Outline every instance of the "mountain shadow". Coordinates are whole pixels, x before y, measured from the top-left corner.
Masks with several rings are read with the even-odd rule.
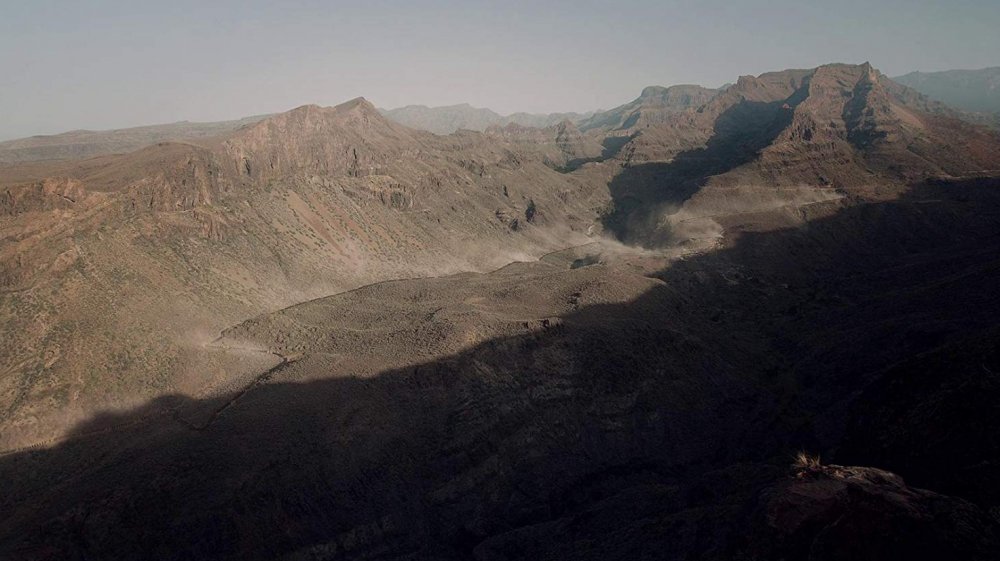
[[[715,121],[711,137],[703,147],[681,152],[668,162],[657,162],[628,165],[609,184],[613,208],[603,218],[604,227],[623,243],[656,247],[671,243],[669,232],[663,230],[661,222],[663,216],[674,212],[703,186],[709,177],[727,172],[751,161],[791,123],[793,111],[786,101],[762,102],[744,100],[723,111]]]
[[[633,137],[632,135],[625,135],[621,136],[607,135],[601,142],[602,150],[600,156],[570,159],[564,166],[557,168],[557,171],[564,173],[569,173],[578,169],[587,163],[602,162],[615,157],[620,151]]]
[[[84,423],[61,445],[2,456],[0,557],[22,559],[723,559],[804,558],[821,549],[825,559],[991,559],[1000,552],[997,521],[985,512],[1000,505],[996,441],[1000,418],[988,412],[1000,399],[995,356],[1000,336],[1000,227],[1000,180],[918,186],[898,201],[845,208],[800,228],[742,235],[731,247],[675,263],[656,274],[656,284],[633,302],[587,305],[509,337],[486,340],[452,356],[380,373],[372,378],[298,379],[325,349],[320,345],[245,394],[202,400],[167,395],[129,412],[102,415]],[[792,454],[802,448],[835,460],[848,441],[852,462],[896,467],[909,483],[956,496],[912,491],[888,475],[876,475],[865,493],[841,500],[833,493],[858,479],[814,479],[811,469],[789,475]],[[795,494],[794,507],[782,507],[783,488],[812,480],[824,494]],[[434,288],[432,279],[409,291],[409,280],[391,285],[401,298]],[[213,419],[198,431],[181,420]],[[596,274],[602,264],[566,274]]]

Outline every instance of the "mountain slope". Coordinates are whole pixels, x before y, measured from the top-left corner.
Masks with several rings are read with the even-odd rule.
[[[419,105],[412,105],[381,111],[383,115],[392,120],[409,127],[428,131],[438,134],[449,134],[460,129],[482,131],[489,126],[502,122],[503,117],[490,109],[473,107],[468,104],[459,104],[450,106],[430,107]]]
[[[198,144],[164,143],[127,154],[56,165],[53,172],[35,166],[3,175],[19,179],[3,186],[2,225],[6,241],[0,251],[4,332],[1,387],[5,448],[51,436],[91,410],[129,405],[133,400],[177,390],[198,396],[227,386],[235,374],[222,363],[246,358],[204,347],[226,325],[261,312],[379,280],[492,268],[582,240],[607,195],[551,168],[538,148],[473,133],[448,138],[408,129],[383,118],[366,100],[355,100],[333,108],[302,107]]]
[[[103,131],[91,131],[83,130],[45,136],[35,136],[27,138],[0,142],[0,164],[62,159],[80,159],[109,154],[129,152],[159,142],[188,140],[222,134],[259,121],[267,116],[255,116],[232,121],[199,123],[185,122]]]
[[[893,198],[911,184],[932,177],[961,176],[1000,168],[997,136],[950,118],[929,102],[884,79],[868,65],[833,65],[747,77],[701,106],[639,119],[649,126],[609,131],[602,147],[598,130],[583,134],[569,121],[544,129],[515,126],[440,136],[394,124],[362,98],[331,108],[305,106],[197,143],[161,143],[132,153],[70,162],[5,167],[0,213],[6,243],[0,250],[3,324],[11,336],[4,342],[0,383],[6,448],[52,437],[95,408],[118,406],[171,390],[206,396],[233,384],[245,369],[223,367],[227,361],[246,359],[204,347],[221,328],[252,315],[375,281],[489,268],[585,242],[604,228],[626,243],[703,251],[742,231],[773,229],[802,223],[817,204]],[[641,114],[675,94],[655,89],[637,111]],[[626,141],[620,149],[608,151],[608,137]]]
[[[284,357],[253,370],[256,382],[206,399],[167,394],[129,411],[100,415],[78,426],[64,444],[0,457],[1,506],[13,515],[0,530],[0,553],[21,559],[67,558],[83,552],[94,558],[339,559],[637,559],[891,559],[904,550],[910,559],[992,559],[998,553],[998,524],[988,513],[1000,496],[993,459],[997,417],[985,414],[996,400],[996,312],[998,183],[921,185],[895,201],[846,207],[800,228],[746,235],[720,251],[665,264],[660,256],[591,246],[486,273],[380,283],[241,321],[224,331],[217,345]],[[793,454],[802,447],[836,459],[848,428],[861,440],[851,453],[855,461],[895,459],[904,478],[876,469],[802,463],[790,470]],[[968,454],[914,465],[907,459],[957,446]],[[911,435],[902,454],[877,445],[899,434]],[[924,407],[910,409],[911,394],[922,389]]]
[[[811,70],[794,70],[744,77],[700,108],[676,114],[657,125],[635,132],[616,154],[615,160],[627,169],[612,182],[613,210],[605,224],[625,240],[644,243],[668,243],[678,220],[690,227],[716,233],[724,224],[712,217],[770,211],[791,204],[846,196],[870,199],[894,196],[908,185],[928,178],[990,173],[1000,168],[1000,135],[960,121],[947,109],[887,79],[869,65],[834,64]],[[753,219],[762,224],[783,218],[765,215]]]
[[[558,169],[567,169],[575,167],[578,162],[598,159],[604,150],[602,146],[595,138],[585,135],[568,119],[556,124],[543,128],[528,127],[511,123],[504,126],[494,125],[485,130],[486,136],[521,145],[528,149],[540,152],[545,163]]]

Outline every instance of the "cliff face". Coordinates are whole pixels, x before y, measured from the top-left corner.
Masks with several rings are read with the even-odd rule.
[[[11,216],[27,212],[34,212],[68,208],[78,202],[83,200],[87,195],[80,182],[71,180],[46,179],[32,183],[8,188],[4,191],[2,203],[0,207],[0,214]]]
[[[552,167],[559,169],[569,169],[577,167],[583,162],[598,160],[605,150],[596,138],[583,134],[571,121],[564,121],[542,129],[511,124],[502,127],[496,126],[486,129],[486,136],[518,144],[531,151],[540,152],[545,162]]]
[[[652,86],[643,89],[639,97],[631,102],[610,110],[597,113],[590,117],[579,122],[580,129],[584,131],[597,131],[619,135],[623,135],[662,123],[672,115],[691,109],[697,108],[706,103],[719,93],[718,91],[693,85],[679,85],[670,87]]]
[[[849,196],[870,200],[893,198],[910,184],[930,178],[989,174],[1000,167],[1000,136],[987,129],[965,123],[917,94],[887,80],[869,65],[835,64],[811,70],[793,70],[743,78],[699,108],[674,115],[661,124],[636,132],[616,153],[615,160],[628,169],[611,184],[614,207],[604,224],[625,240],[650,245],[673,243],[671,215],[679,214],[684,221],[699,220],[704,230],[726,226],[711,218],[737,212],[772,211],[805,202]],[[759,216],[760,227],[774,227],[788,218]]]

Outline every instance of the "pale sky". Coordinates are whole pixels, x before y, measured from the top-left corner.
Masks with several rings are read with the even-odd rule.
[[[715,1],[711,0],[438,2],[354,0],[348,2],[227,0],[91,1],[0,0],[0,140],[81,128],[104,129],[187,120],[212,121],[280,111],[309,103],[332,105],[360,95],[385,109],[408,104],[443,105],[466,102],[503,113],[577,111],[613,107],[636,97],[644,86],[695,83],[715,87],[747,74],[835,62],[870,62],[887,74],[1000,65],[1000,0],[829,0]]]

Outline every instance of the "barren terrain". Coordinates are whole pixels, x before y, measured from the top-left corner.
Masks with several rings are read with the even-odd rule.
[[[0,312],[6,337],[0,352],[0,473],[1,553],[19,558],[544,559],[716,559],[995,558],[1000,549],[997,418],[1000,318],[1000,138],[863,65],[836,65],[742,77],[726,90],[647,88],[638,99],[577,125],[564,121],[542,129],[512,125],[440,136],[390,122],[363,98],[330,108],[303,106],[224,134],[88,159],[0,167]],[[802,449],[823,458],[793,460]]]

